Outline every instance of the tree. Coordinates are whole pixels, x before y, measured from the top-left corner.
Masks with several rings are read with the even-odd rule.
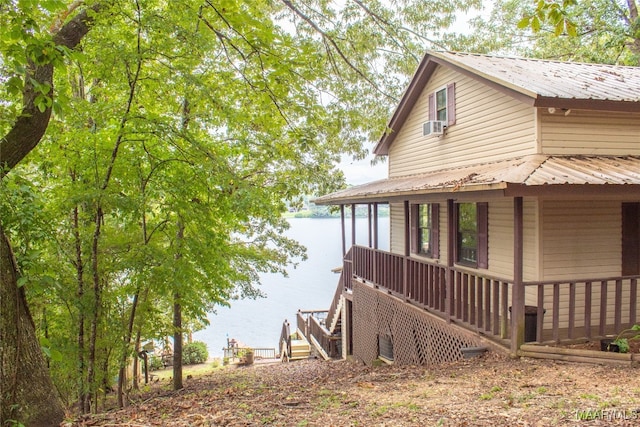
[[[527,2],[503,0],[494,3],[492,14],[488,19],[477,19],[474,32],[468,36],[458,38],[452,42],[457,49],[481,52],[491,52],[514,53],[530,57],[598,63],[614,63],[626,65],[638,65],[640,58],[640,23],[638,19],[637,2],[633,0],[562,0]]]
[[[81,410],[96,409],[98,388],[129,358],[136,324],[140,335],[153,336],[161,332],[148,319],[166,317],[176,294],[183,315],[200,319],[213,304],[227,304],[234,296],[257,295],[257,275],[264,270],[284,272],[287,264],[302,253],[300,246],[282,237],[284,203],[303,194],[325,192],[342,184],[342,176],[334,167],[343,152],[362,157],[368,135],[379,136],[406,80],[429,40],[425,35],[451,22],[454,12],[478,3],[405,1],[392,9],[377,1],[326,2],[260,1],[179,1],[91,2],[49,0],[32,9],[28,3],[3,1],[0,75],[7,95],[0,114],[2,180],[29,174],[58,201],[49,207],[56,237],[46,249],[45,259],[64,266],[53,278],[56,301],[74,297],[65,307],[77,345],[77,391]],[[3,239],[2,254],[0,345],[2,423],[12,418],[29,425],[55,424],[61,414],[36,337],[25,297],[31,290],[35,272],[27,268],[20,279],[7,239]],[[34,406],[41,396],[48,396],[47,410]],[[13,232],[13,224],[3,222],[3,234]],[[43,139],[48,143],[24,159]],[[180,336],[179,325],[170,330]]]

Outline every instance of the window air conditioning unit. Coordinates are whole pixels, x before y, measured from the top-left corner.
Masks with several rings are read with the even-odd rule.
[[[428,121],[423,124],[423,136],[434,135],[442,135],[446,126],[445,121]]]

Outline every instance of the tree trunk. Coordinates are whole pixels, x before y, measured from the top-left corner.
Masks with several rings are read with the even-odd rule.
[[[62,406],[51,380],[36,335],[23,290],[17,287],[17,269],[8,240],[0,228],[0,425],[4,425],[10,418],[29,426],[41,426],[58,425],[63,416]],[[33,81],[41,85],[49,85],[52,89],[47,95],[53,98],[53,66],[49,64],[38,65],[27,64],[28,70],[23,89],[23,110],[7,134],[0,138],[0,180],[39,143],[49,124],[51,109],[40,111],[35,102],[38,94]],[[88,10],[81,11],[56,31],[53,40],[55,44],[72,49],[76,47],[89,30],[92,20],[92,14],[100,11],[101,3],[96,3]]]
[[[92,242],[91,256],[92,264],[93,298],[93,303],[90,326],[89,349],[87,364],[87,379],[86,383],[89,390],[85,404],[85,408],[88,406],[95,412],[97,404],[96,364],[96,354],[98,333],[98,329],[101,301],[101,283],[98,269],[99,265],[99,257],[98,253],[99,245],[99,240],[103,216],[101,207],[99,205],[96,210],[95,221],[95,227]],[[94,406],[91,407],[91,400],[93,400]]]
[[[173,390],[179,390],[183,388],[182,369],[182,318],[181,309],[180,294],[177,289],[174,293],[173,319],[174,337],[173,362]],[[182,255],[180,247],[181,247],[184,236],[184,226],[181,221],[178,223],[177,242],[178,250],[175,257],[176,259],[180,259]]]
[[[50,378],[44,357],[35,333],[35,327],[26,302],[24,288],[18,287],[17,282],[18,275],[16,263],[8,240],[0,226],[0,396],[1,400],[0,411],[0,425],[4,425],[9,420],[15,420],[27,426],[58,426],[63,419],[64,413],[61,402]]]
[[[119,374],[117,388],[117,400],[119,408],[123,408],[127,402],[126,402],[124,398],[126,383],[126,377],[127,363],[129,360],[129,350],[133,334],[134,325],[140,290],[138,288],[134,296],[130,313],[126,334],[124,339],[122,352],[120,358]],[[137,351],[135,358],[137,358]],[[135,371],[133,375],[136,375]]]
[[[180,295],[176,292],[174,295],[174,304],[173,317],[174,337],[173,362],[173,390],[179,390],[183,388],[182,373],[182,321],[181,312]]]

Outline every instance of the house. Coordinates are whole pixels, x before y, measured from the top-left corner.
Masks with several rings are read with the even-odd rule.
[[[425,363],[448,351],[451,360],[460,356],[459,347],[479,345],[488,340],[518,356],[525,342],[556,343],[609,336],[638,321],[638,280],[640,276],[640,67],[574,63],[447,52],[427,52],[374,151],[376,155],[388,157],[389,178],[321,196],[315,203],[340,206],[343,216],[343,247],[345,261],[335,300],[323,326],[333,335],[340,322],[342,354],[352,354],[368,363],[380,354],[401,363]],[[371,234],[368,246],[347,245],[344,211],[358,205],[369,205]],[[377,249],[377,207],[381,204],[389,204],[391,245],[388,252]]]

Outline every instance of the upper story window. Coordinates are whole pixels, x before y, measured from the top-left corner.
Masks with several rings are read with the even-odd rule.
[[[488,203],[457,203],[455,211],[456,235],[455,259],[457,263],[479,268],[488,268]]]
[[[451,83],[444,87],[437,90],[429,95],[429,120],[436,120],[445,122],[446,126],[450,126],[456,123],[455,83]]]
[[[412,219],[412,252],[434,258],[439,258],[439,204],[428,203],[430,204],[418,204],[412,205],[411,217]]]
[[[435,111],[436,109],[436,120],[447,122],[447,92],[446,88],[444,88],[438,91],[437,91],[435,96],[436,102]]]

